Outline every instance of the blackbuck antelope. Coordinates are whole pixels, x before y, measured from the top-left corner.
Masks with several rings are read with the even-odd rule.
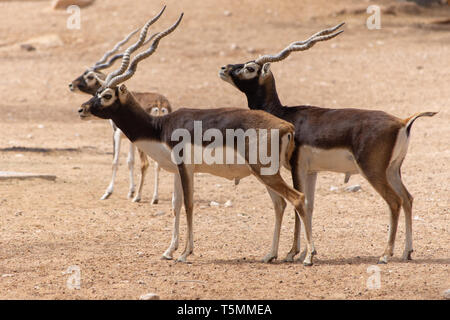
[[[410,136],[411,126],[418,117],[435,115],[435,112],[423,112],[401,119],[381,111],[354,109],[332,109],[309,106],[286,107],[281,104],[276,89],[274,76],[270,70],[270,63],[281,61],[289,56],[290,52],[307,50],[317,42],[332,39],[343,31],[334,32],[344,24],[342,23],[333,28],[327,29],[317,33],[305,41],[294,42],[276,55],[265,55],[246,63],[224,65],[218,73],[221,78],[235,87],[246,95],[249,108],[253,110],[264,110],[295,125],[295,148],[291,163],[291,172],[295,189],[305,192],[308,222],[311,229],[315,187],[317,173],[323,171],[341,172],[347,175],[361,173],[387,203],[390,209],[390,218],[388,244],[379,262],[387,263],[388,257],[393,255],[395,238],[401,206],[405,212],[406,232],[405,248],[403,258],[410,261],[413,250],[412,241],[412,206],[413,198],[404,185],[401,178],[401,166],[406,155]],[[300,230],[299,221],[296,217],[294,243],[286,259],[291,261],[300,249],[299,236]]]
[[[119,69],[108,75],[102,86],[92,98],[79,108],[79,115],[83,120],[93,116],[104,119],[111,119],[133,143],[159,163],[162,168],[174,174],[174,226],[171,244],[162,257],[170,260],[178,247],[180,210],[183,199],[187,220],[187,237],[185,249],[177,261],[186,261],[187,256],[193,252],[193,177],[196,172],[207,173],[229,179],[238,179],[252,175],[264,184],[273,202],[276,218],[275,228],[271,251],[263,260],[268,262],[277,256],[279,236],[284,208],[287,200],[293,205],[305,225],[309,226],[304,211],[304,194],[288,186],[280,174],[280,166],[289,166],[289,161],[294,145],[294,126],[289,123],[265,112],[230,108],[216,109],[189,109],[183,108],[161,117],[155,117],[145,112],[132,92],[128,91],[123,83],[134,75],[139,62],[153,54],[157,47],[160,39],[172,32],[180,24],[183,14],[176,23],[156,36],[149,49],[135,56],[130,64],[130,48],[126,50]],[[310,266],[314,247],[307,226],[305,235],[308,246],[304,263]],[[271,162],[263,156],[270,149]],[[259,156],[257,156],[255,146],[258,146]]]
[[[69,89],[73,92],[81,92],[94,95],[101,86],[101,81],[105,81],[106,75],[100,71],[107,68],[117,60],[123,58],[123,53],[114,55],[110,60],[106,60],[121,48],[128,40],[141,29],[137,29],[115,45],[113,49],[105,53],[103,57],[91,67],[86,70],[82,75],[78,77],[69,84]],[[161,116],[169,113],[173,110],[167,98],[160,94],[151,92],[133,92],[136,98],[145,111],[155,116]],[[113,192],[119,161],[121,142],[123,135],[122,131],[115,125],[113,121],[110,121],[113,131],[113,152],[112,175],[111,180],[101,200],[107,199]],[[137,192],[132,201],[137,203],[141,200],[144,181],[149,164],[146,154],[138,148],[139,157],[141,161],[140,174]],[[129,170],[130,184],[128,196],[129,198],[133,197],[135,190],[134,176],[135,152],[135,146],[130,142],[127,162]],[[159,200],[158,190],[159,188],[159,177],[160,169],[158,163],[155,161],[154,180],[154,191],[151,203],[156,205]],[[148,23],[149,26],[159,18],[165,9],[165,6],[159,14]],[[143,46],[151,41],[156,35],[156,33],[144,41]]]

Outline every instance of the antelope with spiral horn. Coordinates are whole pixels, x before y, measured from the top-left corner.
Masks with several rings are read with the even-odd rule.
[[[342,23],[334,27],[318,32],[305,41],[294,42],[276,55],[265,55],[249,62],[223,66],[219,72],[220,78],[233,86],[246,95],[249,108],[253,110],[264,110],[295,125],[295,148],[291,163],[291,172],[295,189],[305,193],[308,222],[311,228],[317,172],[328,171],[346,173],[346,178],[350,174],[360,174],[367,180],[386,202],[390,209],[390,217],[388,243],[378,263],[386,263],[393,254],[400,209],[403,208],[405,215],[406,237],[403,258],[410,261],[413,250],[412,241],[412,206],[413,198],[404,185],[401,178],[401,167],[407,152],[411,127],[416,119],[423,116],[434,116],[437,112],[421,112],[402,120],[385,112],[359,109],[331,109],[304,105],[291,107],[282,105],[278,96],[275,84],[275,79],[270,69],[270,63],[282,61],[293,52],[307,50],[316,43],[334,38],[343,31],[336,31],[344,24]],[[296,216],[294,244],[286,259],[291,261],[300,250],[300,221]]]
[[[102,58],[69,84],[69,89],[73,92],[80,92],[94,95],[105,80],[106,76],[101,70],[108,68],[116,61],[122,58],[124,54],[114,54],[119,50],[121,46],[128,42],[140,29],[140,27],[132,32],[119,42],[110,50],[104,54]],[[127,161],[129,172],[130,183],[128,195],[128,199],[134,197],[132,201],[137,202],[141,201],[144,182],[149,163],[148,159],[145,153],[138,149],[138,153],[141,161],[140,172],[137,193],[135,194],[134,172],[135,156],[135,147],[130,141]],[[160,94],[151,92],[134,92],[137,99],[147,112],[155,116],[161,116],[172,112],[172,108],[167,98]],[[110,121],[113,131],[113,152],[112,175],[111,180],[101,200],[107,199],[113,193],[119,162],[121,144],[121,140],[124,136],[121,130],[115,125],[113,121]],[[159,200],[159,182],[160,168],[157,162],[155,162],[154,179],[154,189],[151,204],[157,204]],[[147,28],[157,21],[164,11],[165,7],[152,19],[146,24]],[[157,34],[157,32],[145,40],[142,45],[149,43]],[[144,40],[147,33],[145,30]]]
[[[134,75],[139,62],[153,54],[161,38],[165,37],[177,27],[181,20],[182,14],[177,22],[168,29],[156,36],[149,49],[136,55],[130,63],[130,48],[125,51],[120,68],[107,76],[103,85],[94,96],[79,109],[79,114],[82,119],[88,119],[93,116],[112,120],[132,142],[158,162],[162,168],[174,174],[174,226],[171,244],[164,254],[163,258],[170,259],[178,246],[179,221],[181,205],[183,199],[187,221],[187,236],[185,250],[177,260],[184,261],[193,250],[193,203],[194,173],[199,172],[207,173],[232,180],[253,175],[266,187],[274,205],[276,219],[271,251],[263,260],[268,262],[277,256],[280,228],[286,200],[293,205],[304,224],[308,225],[304,210],[304,197],[302,193],[288,186],[279,173],[282,166],[289,166],[289,161],[294,145],[293,137],[294,131],[293,125],[265,112],[230,108],[212,109],[180,109],[162,117],[154,117],[143,110],[133,93],[129,91],[123,83]],[[314,249],[308,226],[305,234],[308,247],[304,264],[310,266]],[[270,161],[261,156],[270,149]],[[198,154],[207,156],[209,160],[199,161]],[[259,157],[255,150],[258,145]],[[199,141],[199,136],[204,138]]]

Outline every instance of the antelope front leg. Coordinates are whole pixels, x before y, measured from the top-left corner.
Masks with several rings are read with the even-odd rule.
[[[156,162],[155,161],[154,179],[154,191],[151,204],[158,204],[159,200],[158,192],[159,186],[159,180],[160,168],[158,163]]]
[[[194,248],[193,241],[193,173],[191,168],[187,167],[183,164],[178,166],[180,175],[183,192],[183,196],[187,222],[187,236],[185,249],[181,255],[177,260],[179,262],[186,262],[188,256],[192,253]]]
[[[180,178],[177,172],[174,175],[174,190],[172,198],[172,205],[174,217],[174,222],[172,238],[171,243],[168,249],[163,253],[162,259],[170,260],[173,259],[173,253],[178,249],[179,241],[179,227],[180,215],[183,198],[183,191]]]
[[[135,191],[134,174],[135,154],[135,146],[130,142],[129,146],[129,150],[127,162],[128,166],[129,172],[130,181],[129,192],[127,196],[128,198],[132,198],[134,195]]]
[[[112,177],[109,185],[104,194],[101,198],[101,200],[104,200],[108,198],[113,192],[116,175],[119,163],[120,150],[121,142],[121,136],[122,132],[118,129],[115,129],[113,135],[113,154],[112,173]]]
[[[282,220],[284,212],[286,206],[286,202],[283,198],[273,191],[267,187],[268,192],[272,200],[274,206],[275,214],[276,219],[271,251],[263,258],[263,262],[267,263],[277,258],[278,254],[279,243]]]
[[[142,151],[138,149],[139,157],[140,155],[141,169],[141,173],[139,181],[138,190],[137,194],[136,195],[132,201],[135,202],[140,202],[141,200],[142,192],[145,178],[147,170],[149,166],[149,162],[147,157],[145,153]]]

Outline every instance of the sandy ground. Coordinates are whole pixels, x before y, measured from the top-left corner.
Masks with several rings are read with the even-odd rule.
[[[383,110],[404,118],[418,111],[441,111],[436,117],[419,119],[414,125],[409,151],[403,166],[403,180],[415,198],[413,216],[414,255],[410,263],[401,260],[404,243],[404,222],[401,214],[395,254],[388,265],[380,265],[381,289],[367,289],[368,268],[376,263],[384,248],[387,239],[388,209],[384,202],[361,176],[353,176],[348,184],[360,184],[363,190],[352,194],[343,190],[343,175],[323,172],[318,179],[313,229],[318,254],[313,267],[304,267],[301,262],[287,263],[281,262],[291,245],[294,220],[292,206],[286,209],[278,260],[270,264],[259,262],[270,248],[274,222],[272,205],[264,187],[253,178],[247,178],[236,187],[229,181],[207,175],[195,177],[195,249],[187,265],[159,259],[170,242],[172,223],[171,204],[172,176],[162,172],[159,204],[151,205],[153,170],[149,170],[142,203],[131,203],[127,197],[126,142],[114,194],[106,201],[99,200],[109,182],[112,150],[111,128],[106,121],[81,122],[76,113],[78,106],[89,97],[70,93],[67,85],[132,28],[140,25],[161,7],[159,1],[97,1],[94,6],[82,10],[81,30],[66,29],[67,12],[49,10],[49,1],[25,2],[0,2],[1,23],[0,58],[0,148],[23,147],[52,149],[52,152],[0,151],[0,170],[56,174],[56,181],[36,180],[0,180],[0,299],[137,299],[141,294],[156,292],[164,299],[441,299],[443,290],[450,288],[449,180],[450,176],[449,124],[450,114],[450,25],[432,23],[450,17],[450,7],[423,9],[416,15],[396,8],[395,14],[382,14],[382,30],[368,30],[365,25],[367,1],[276,1],[216,1],[166,0],[168,10],[155,29],[159,30],[173,22],[182,10],[186,16],[178,30],[161,43],[157,53],[141,65],[138,73],[127,85],[134,90],[158,91],[168,97],[174,107],[246,107],[244,96],[217,77],[220,65],[247,61],[263,53],[273,53],[295,40],[301,40],[323,28],[346,20],[345,33],[332,41],[319,44],[309,51],[294,54],[285,62],[272,64],[281,100],[286,105],[305,104],[333,107],[355,107]],[[57,35],[61,41],[60,45],[39,47],[34,51],[23,51],[18,44],[48,35]],[[72,265],[81,269],[81,289],[71,291],[65,284],[71,275],[63,274]],[[183,217],[181,232],[180,253],[184,246],[185,222]],[[232,208],[222,206],[228,199],[233,202]],[[220,207],[209,207],[211,200],[220,203]],[[394,2],[385,0],[376,3],[385,6]]]

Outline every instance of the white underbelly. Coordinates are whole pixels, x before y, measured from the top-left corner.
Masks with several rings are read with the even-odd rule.
[[[151,158],[158,163],[160,167],[167,171],[172,172],[177,172],[177,166],[171,159],[171,151],[168,146],[163,143],[157,141],[147,140],[139,140],[134,142],[134,143],[139,149],[143,151]]]
[[[327,171],[345,173],[357,174],[359,171],[353,156],[347,149],[340,148],[332,149],[324,149],[307,146],[302,146],[300,149],[300,165],[308,170],[308,171],[313,172]]]
[[[226,149],[223,150],[223,157],[219,159],[214,163],[203,158],[203,154],[204,148],[201,149],[202,156],[199,161],[195,161],[194,150],[193,146],[187,143],[187,148],[191,150],[191,157],[187,159],[185,164],[189,166],[192,165],[195,173],[208,173],[217,176],[232,180],[235,179],[241,179],[251,174],[248,164],[244,163],[240,164],[234,163],[227,164],[226,155]],[[160,165],[160,167],[169,172],[177,172],[177,164],[172,159],[172,153],[170,148],[165,144],[160,142],[149,140],[139,140],[134,142],[135,145]],[[236,152],[233,150],[231,151],[234,155],[234,159],[237,160]]]

